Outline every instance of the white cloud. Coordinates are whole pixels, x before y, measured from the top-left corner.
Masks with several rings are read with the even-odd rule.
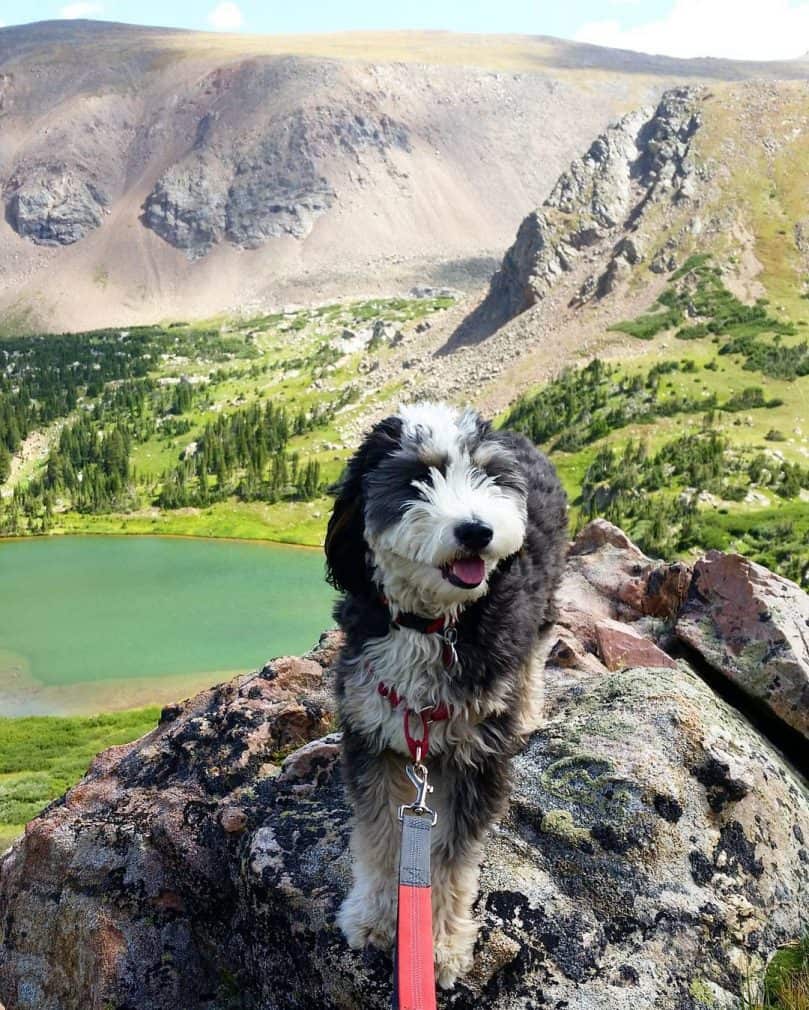
[[[98,2],[88,2],[77,2],[69,4],[61,8],[59,14],[60,18],[67,19],[75,19],[90,18],[98,16],[103,13],[103,4]]]
[[[215,29],[221,31],[237,31],[242,27],[243,21],[243,15],[241,10],[237,4],[232,2],[221,2],[207,16],[208,23]]]
[[[805,0],[793,7],[789,0],[769,0],[765,3],[754,3],[737,0],[675,0],[672,10],[664,18],[624,29],[616,19],[607,19],[586,23],[576,34],[576,40],[605,46],[679,57],[707,56],[753,60],[772,60],[796,58],[809,50],[809,3]]]

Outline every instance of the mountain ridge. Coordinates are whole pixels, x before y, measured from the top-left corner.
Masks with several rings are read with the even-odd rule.
[[[35,46],[38,42],[73,41],[81,34],[110,38],[124,34],[183,41],[193,48],[213,47],[231,51],[240,49],[247,55],[304,54],[369,62],[369,42],[384,50],[383,42],[394,45],[398,58],[419,62],[431,62],[440,56],[453,62],[463,59],[478,59],[477,66],[503,68],[503,56],[496,55],[503,45],[512,49],[511,59],[530,58],[530,67],[540,62],[557,69],[587,66],[640,73],[701,75],[727,79],[749,76],[753,68],[761,75],[798,73],[801,77],[809,63],[809,53],[785,60],[737,60],[720,57],[683,58],[612,47],[541,34],[456,32],[451,30],[354,29],[338,32],[268,34],[208,31],[87,19],[56,19],[0,27],[0,58],[3,51],[4,36],[28,36],[27,43]]]
[[[664,60],[542,38],[457,36],[450,33],[349,33],[339,36],[262,38],[176,31],[96,22],[53,22],[0,29],[0,182],[6,217],[0,224],[0,314],[8,331],[59,330],[312,303],[358,294],[402,292],[420,282],[472,288],[481,283],[528,207],[539,202],[570,159],[615,116],[653,101],[680,78],[809,73],[800,63],[757,65]]]

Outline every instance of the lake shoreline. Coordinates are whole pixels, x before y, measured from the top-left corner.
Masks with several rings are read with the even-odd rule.
[[[0,714],[10,716],[91,714],[173,702],[260,667],[274,656],[300,654],[313,647],[324,628],[330,626],[334,592],[326,582],[323,555],[313,546],[234,538],[144,534],[96,533],[14,537],[0,539],[0,596],[4,601],[0,635]]]
[[[147,538],[221,542],[231,542],[241,544],[251,544],[310,551],[323,551],[323,544],[310,544],[302,542],[277,540],[269,538],[243,537],[228,535],[219,536],[206,534],[162,532],[143,532],[139,530],[112,532],[87,530],[83,531],[63,530],[54,530],[47,533],[29,533],[11,536],[0,535],[0,544],[64,538],[115,538],[126,539],[134,537]]]
[[[159,708],[190,698],[196,694],[250,673],[256,668],[207,671],[179,674],[147,676],[120,681],[80,681],[65,685],[43,683],[32,677],[29,672],[3,669],[0,657],[0,719],[44,718],[87,718],[151,707]]]
[[[44,536],[77,535],[112,535],[177,536],[196,539],[226,539],[322,548],[332,504],[331,497],[325,496],[311,501],[257,502],[239,502],[229,499],[201,508],[192,507],[166,510],[151,507],[125,512],[82,513],[71,510],[54,513],[45,533],[22,526],[6,529],[7,535],[14,539]]]

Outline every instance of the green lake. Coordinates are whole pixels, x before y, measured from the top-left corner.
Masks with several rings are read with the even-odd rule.
[[[0,715],[89,712],[176,700],[234,674],[257,668],[272,656],[301,653],[312,646],[323,629],[330,626],[333,593],[324,581],[323,553],[318,550],[244,542],[150,537],[71,536],[0,542]]]

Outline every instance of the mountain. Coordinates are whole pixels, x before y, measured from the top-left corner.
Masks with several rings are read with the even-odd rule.
[[[485,279],[527,208],[543,199],[564,166],[615,116],[656,99],[673,82],[807,76],[807,63],[756,64],[652,57],[539,37],[454,35],[447,33],[360,33],[305,37],[230,36],[94,22],[60,21],[0,29],[0,190],[6,211],[0,227],[0,310],[4,330],[62,329],[249,310],[291,302],[308,304],[351,293],[394,293],[419,283],[471,288]]]
[[[809,222],[806,163],[809,152],[809,86],[804,82],[756,82],[680,86],[666,91],[658,103],[626,114],[604,130],[558,178],[543,203],[526,216],[488,287],[379,365],[378,382],[394,383],[397,375],[408,394],[470,401],[506,425],[520,429],[548,452],[567,484],[577,523],[600,514],[621,525],[655,557],[723,546],[752,556],[809,586],[809,443],[806,408],[809,385]],[[396,401],[392,397],[377,410],[383,414]]]
[[[738,551],[809,588],[809,440],[806,404],[809,393],[809,217],[806,212],[809,85],[806,81],[758,81],[680,84],[618,118],[585,141],[525,218],[487,288],[469,297],[426,285],[409,298],[348,298],[271,313],[246,303],[239,315],[76,333],[46,340],[0,341],[0,527],[6,534],[116,529],[254,536],[320,543],[329,506],[325,491],[368,424],[415,396],[471,403],[498,422],[522,431],[551,456],[571,498],[574,527],[600,515],[622,526],[650,556],[692,556],[710,547]],[[164,212],[187,191],[176,163],[143,197],[141,213],[154,227],[132,221],[133,240],[180,263],[188,278],[200,278],[199,307],[219,298],[216,278],[240,277],[244,286],[266,282],[247,265],[290,246],[311,256],[330,221],[342,221],[351,242],[365,231],[349,231],[338,186],[321,185],[313,169],[306,198],[269,205],[272,215],[236,213],[266,180],[261,161],[249,163],[215,202],[207,171],[219,164],[207,153],[195,181],[207,187],[206,218]],[[15,236],[16,244],[51,257],[53,290],[61,284],[58,264],[106,240],[107,220],[74,244],[48,246]],[[410,157],[392,114],[373,135],[389,157]],[[370,144],[368,127],[342,121],[345,144]],[[177,249],[153,229],[172,226],[187,247]],[[391,278],[367,250],[377,285],[392,285]],[[286,144],[316,137],[313,127],[283,134]],[[113,281],[102,274],[96,286],[114,301]],[[329,73],[359,72],[354,64],[332,63]],[[352,254],[345,250],[331,268],[348,270]],[[226,261],[242,264],[239,274],[217,274]],[[510,142],[527,148],[534,140],[527,134]],[[282,225],[302,235],[272,236]],[[446,250],[433,261],[447,272]],[[102,437],[109,457],[98,458]]]

